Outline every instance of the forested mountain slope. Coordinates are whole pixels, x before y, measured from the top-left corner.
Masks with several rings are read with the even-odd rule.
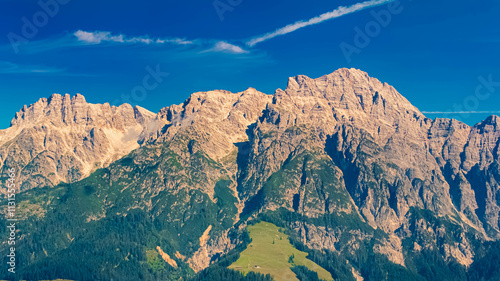
[[[0,163],[5,180],[7,168],[16,168],[21,192],[17,197],[19,217],[17,250],[19,275],[26,279],[125,280],[231,280],[220,277],[247,280],[267,280],[264,276],[240,276],[227,268],[249,244],[246,226],[261,220],[271,222],[283,229],[297,249],[309,253],[309,259],[329,271],[336,280],[492,280],[498,271],[498,261],[494,259],[499,246],[500,182],[500,118],[495,115],[472,127],[455,120],[427,118],[391,86],[355,69],[341,69],[316,79],[300,76],[290,78],[287,87],[270,96],[251,88],[239,93],[216,91],[195,93],[182,104],[165,107],[157,115],[138,107],[87,104],[83,97],[51,96],[19,111],[9,129],[0,131]],[[6,221],[2,217],[0,235],[7,236]],[[0,252],[7,254],[7,244],[2,244]]]

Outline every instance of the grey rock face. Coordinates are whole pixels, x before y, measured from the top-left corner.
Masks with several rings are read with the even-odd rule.
[[[429,210],[438,217],[447,218],[467,228],[476,229],[483,234],[484,239],[499,239],[498,175],[499,147],[498,116],[493,116],[473,128],[458,121],[441,119],[431,120],[423,115],[392,87],[373,78],[361,71],[353,69],[342,69],[314,80],[301,75],[290,79],[286,90],[278,90],[264,112],[263,121],[258,123],[253,131],[249,166],[243,181],[247,188],[242,192],[247,201],[258,195],[266,186],[273,174],[282,169],[286,169],[286,163],[306,150],[329,158],[335,167],[331,171],[339,180],[340,190],[343,185],[350,195],[361,217],[374,228],[379,228],[390,234],[405,228],[409,223],[408,215],[412,208]],[[472,261],[465,237],[460,247],[441,244],[436,246],[466,265]],[[263,209],[274,209],[278,206],[287,206],[290,210],[294,200],[285,192],[281,199],[264,203]],[[314,189],[314,185],[307,188],[307,179],[301,183],[298,179],[283,185],[283,189],[293,190],[298,188]],[[316,210],[314,205],[301,212],[311,217],[316,212],[325,213],[322,209]],[[407,237],[400,234],[399,238],[394,236],[389,244],[398,244],[397,239]]]
[[[10,128],[0,131],[0,168],[15,168],[19,172],[18,185],[24,190],[39,187],[56,185],[60,182],[72,182],[88,176],[92,171],[107,165],[120,158],[139,146],[138,142],[139,136],[149,121],[153,118],[154,114],[140,107],[133,107],[127,104],[117,107],[107,104],[88,104],[82,95],[73,96],[55,94],[47,99],[43,98],[31,105],[23,108],[17,113],[11,123]]]
[[[151,130],[149,135],[145,136],[145,141],[151,143],[167,142],[181,135],[197,141],[198,149],[202,150],[214,160],[219,161],[236,150],[235,143],[243,142],[248,140],[247,131],[249,126],[257,121],[266,105],[271,100],[270,96],[250,88],[243,92],[234,94],[227,91],[215,91],[194,93],[186,102],[180,105],[173,105],[162,109],[156,117],[154,126]]]

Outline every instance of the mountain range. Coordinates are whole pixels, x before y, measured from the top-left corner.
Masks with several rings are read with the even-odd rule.
[[[54,94],[18,111],[8,129],[0,131],[0,167],[2,171],[2,197],[7,191],[4,185],[9,169],[16,168],[19,193],[16,200],[19,218],[17,255],[20,278],[31,280],[64,278],[74,280],[192,280],[209,280],[207,273],[226,269],[248,245],[247,226],[262,221],[273,223],[289,235],[290,242],[297,248],[308,253],[310,259],[330,272],[334,280],[499,280],[500,270],[500,117],[492,116],[473,126],[451,119],[429,119],[392,87],[359,70],[343,68],[315,80],[301,75],[289,78],[287,88],[268,95],[251,88],[237,94],[221,90],[193,93],[183,104],[167,106],[156,114],[138,106],[87,103],[84,97]],[[6,220],[2,217],[0,235],[7,237]],[[3,242],[0,252],[5,257],[9,247]],[[2,272],[0,278],[13,278]],[[159,254],[161,262],[153,262]]]

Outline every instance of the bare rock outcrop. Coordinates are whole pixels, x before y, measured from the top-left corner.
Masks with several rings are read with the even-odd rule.
[[[104,167],[140,146],[138,142],[141,133],[155,114],[141,107],[135,107],[125,104],[118,107],[107,104],[89,104],[81,94],[75,96],[54,94],[49,98],[43,98],[29,106],[24,106],[15,116],[8,129],[0,131],[0,168],[16,168],[19,174],[18,183],[22,191],[36,187],[53,186],[61,182],[74,182],[87,176],[98,168]]]
[[[157,245],[157,250],[159,254],[165,262],[166,262],[171,266],[175,268],[179,267],[178,266],[176,261],[174,260],[158,246]]]

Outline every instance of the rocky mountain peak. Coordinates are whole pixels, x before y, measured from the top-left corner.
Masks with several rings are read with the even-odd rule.
[[[236,93],[220,90],[193,93],[184,103],[163,108],[159,113],[155,121],[154,129],[146,137],[146,142],[165,142],[181,136],[187,136],[191,139],[197,141],[200,148],[208,155],[214,159],[220,159],[236,149],[235,143],[248,140],[247,132],[248,126],[256,122],[270,101],[272,97],[252,88],[250,88],[242,92]]]
[[[494,130],[499,130],[500,128],[500,117],[496,115],[492,115],[488,117],[483,121],[476,125],[476,126],[481,127],[490,127]]]
[[[77,93],[75,96],[54,94],[47,98],[42,98],[35,103],[24,107],[16,114],[8,129],[0,131],[0,167],[7,166],[16,168],[23,173],[20,176],[24,190],[35,186],[54,185],[62,181],[71,182],[87,176],[96,169],[107,165],[123,156],[139,146],[139,136],[156,115],[146,109],[125,104],[116,107],[108,104],[94,104],[88,103],[83,95]],[[29,178],[37,176],[35,180]]]
[[[15,127],[19,128],[39,124],[50,124],[61,127],[68,126],[94,126],[106,128],[111,128],[123,131],[128,127],[134,126],[138,123],[145,125],[145,119],[154,118],[155,114],[141,107],[133,107],[128,104],[123,104],[119,106],[112,106],[108,103],[102,104],[95,104],[87,103],[85,97],[79,93],[72,97],[68,94],[63,96],[59,94],[54,94],[47,98],[42,98],[35,103],[28,106],[25,105],[15,116],[11,122],[11,127]]]
[[[390,85],[370,76],[362,70],[342,68],[330,74],[314,79],[301,75],[290,78],[286,90],[277,89],[266,118],[269,122],[274,123],[278,122],[280,127],[285,129],[289,127],[302,124],[308,126],[319,127],[327,134],[334,132],[337,125],[348,124],[371,133],[375,138],[380,140],[380,144],[384,143],[397,131],[406,133],[419,129],[427,122],[425,116],[405,98]]]
[[[370,77],[366,72],[356,69],[341,68],[330,74],[313,79],[303,75],[296,76],[289,79],[288,85],[285,91],[277,90],[278,97],[284,94],[296,97],[313,97],[325,99],[331,102],[336,102],[339,109],[353,110],[355,111],[360,110],[369,114],[379,108],[383,109],[387,106],[403,112],[407,111],[422,116],[418,109],[413,106],[409,101],[396,91],[393,87],[386,83],[382,83],[378,79]]]

